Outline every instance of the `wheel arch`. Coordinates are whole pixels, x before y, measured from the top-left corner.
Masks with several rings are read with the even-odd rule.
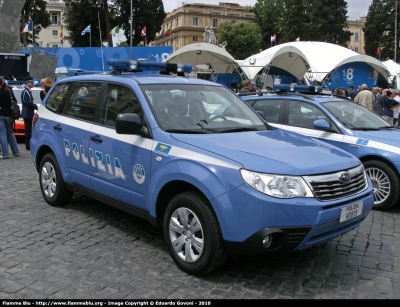
[[[376,160],[386,164],[398,173],[400,173],[400,171],[395,165],[392,161],[386,158],[381,156],[371,155],[367,155],[359,158],[362,163],[364,163],[372,160]],[[400,177],[400,174],[399,175]]]

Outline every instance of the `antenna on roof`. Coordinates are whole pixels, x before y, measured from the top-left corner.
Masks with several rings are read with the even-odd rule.
[[[99,12],[98,12],[99,28],[100,39],[101,53],[102,63],[103,73],[105,73],[104,63],[103,50],[102,48],[103,46],[101,32],[100,21]]]

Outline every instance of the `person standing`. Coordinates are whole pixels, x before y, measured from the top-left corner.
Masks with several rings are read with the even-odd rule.
[[[254,84],[250,81],[252,80],[245,80],[244,82],[244,86],[240,91],[240,93],[245,93],[254,92]]]
[[[395,98],[396,93],[399,93],[398,90],[386,89],[385,88],[382,92],[383,96],[383,106],[384,108],[382,117],[387,121],[392,124],[393,124],[394,119],[393,108],[399,104],[400,103],[393,99],[394,96]],[[395,94],[394,92],[395,90],[396,92]]]
[[[372,111],[373,111],[373,104],[375,100],[375,97],[372,92],[368,90],[368,88],[367,84],[362,84],[361,86],[361,90],[354,99],[355,102],[361,105],[362,105]]]
[[[393,91],[394,95],[393,99],[399,103],[399,104],[392,107],[393,113],[393,125],[397,125],[398,127],[398,120],[400,113],[400,91],[398,89],[394,89]]]
[[[372,91],[375,97],[375,100],[373,104],[373,111],[382,116],[383,108],[383,97],[381,93],[380,92],[380,88],[376,86],[375,86]]]
[[[355,90],[353,85],[350,85],[348,86],[349,92],[348,91],[350,99],[354,101],[355,96],[356,98],[357,92]]]
[[[43,89],[40,93],[40,97],[42,102],[48,92],[52,86],[53,83],[51,79],[47,77],[43,79],[41,80],[41,84],[43,80],[43,86],[42,84]]]
[[[11,124],[12,120],[11,115],[11,92],[6,83],[4,78],[0,77],[0,142],[2,150],[2,154],[0,157],[2,159],[9,159],[9,145],[14,156],[19,156],[19,150],[17,146],[17,142],[12,129]]]
[[[25,144],[26,150],[30,150],[30,143],[32,128],[32,122],[35,111],[39,108],[35,103],[30,89],[34,87],[33,77],[29,77],[25,79],[25,87],[21,94],[22,107],[21,116],[23,118],[25,127]]]

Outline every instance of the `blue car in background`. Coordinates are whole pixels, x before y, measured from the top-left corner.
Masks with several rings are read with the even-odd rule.
[[[274,93],[267,93],[244,95],[240,97],[261,114],[268,123],[275,127],[294,132],[321,140],[336,146],[358,157],[363,163],[367,173],[373,184],[375,201],[373,208],[379,210],[386,210],[399,203],[400,195],[398,189],[400,185],[400,129],[385,121],[382,117],[366,108],[346,98],[336,98],[316,93],[310,94],[287,92],[276,92]]]

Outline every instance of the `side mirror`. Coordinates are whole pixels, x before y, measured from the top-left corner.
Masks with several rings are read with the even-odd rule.
[[[326,130],[330,130],[331,126],[330,126],[329,122],[328,122],[324,119],[319,119],[314,121],[313,126],[315,129]]]
[[[134,113],[127,113],[123,114],[118,114],[116,120],[115,125],[115,129],[118,135],[119,134],[140,134],[142,131],[142,124],[139,115]]]

